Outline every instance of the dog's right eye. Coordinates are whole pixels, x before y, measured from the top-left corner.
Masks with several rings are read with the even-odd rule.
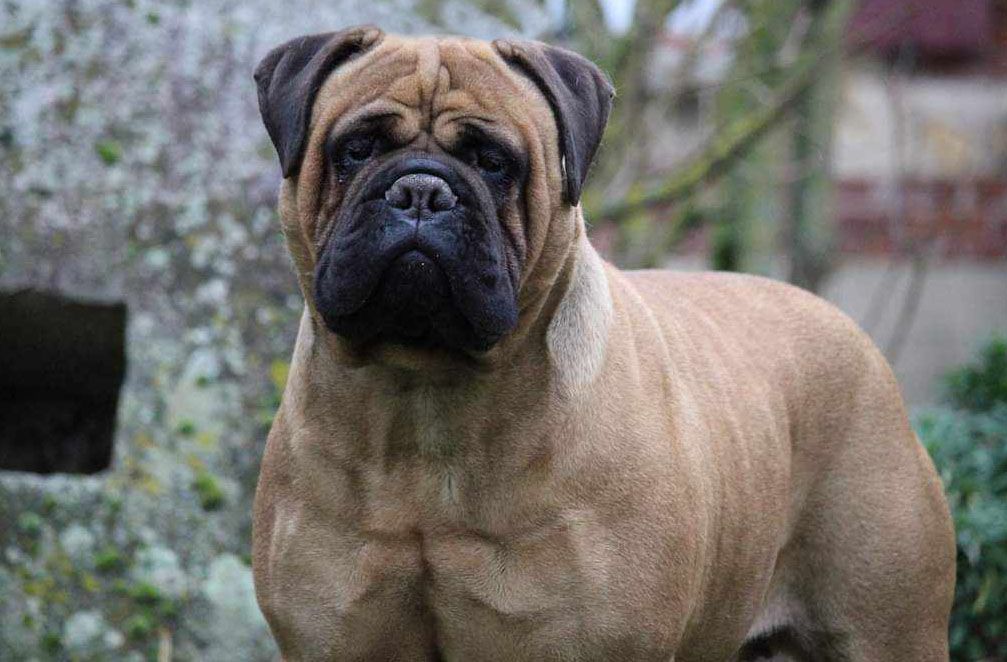
[[[345,142],[342,151],[343,155],[347,160],[358,163],[365,161],[372,156],[376,142],[374,135],[358,135],[350,138]]]
[[[382,147],[379,137],[373,132],[359,132],[347,136],[334,142],[330,150],[331,158],[337,178],[340,182],[345,182],[362,167],[365,163],[378,154]]]

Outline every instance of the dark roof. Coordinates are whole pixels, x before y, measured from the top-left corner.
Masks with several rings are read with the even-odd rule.
[[[888,55],[894,55],[903,47],[910,47],[917,55],[927,58],[973,58],[987,53],[995,38],[994,0],[862,0],[850,23],[850,37],[853,42]]]

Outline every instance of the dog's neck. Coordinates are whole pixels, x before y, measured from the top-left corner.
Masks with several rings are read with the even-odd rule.
[[[613,306],[603,262],[587,238],[581,222],[580,235],[572,252],[572,266],[559,303],[551,313],[546,339],[551,368],[557,381],[569,396],[575,396],[578,390],[587,387],[597,377],[603,366],[613,314]]]

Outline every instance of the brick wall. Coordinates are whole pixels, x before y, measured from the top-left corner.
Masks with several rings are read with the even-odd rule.
[[[930,180],[907,181],[897,188],[870,179],[849,179],[838,182],[836,189],[837,242],[841,251],[848,254],[875,255],[897,254],[912,246],[922,245],[941,257],[985,259],[1001,259],[1007,256],[1007,179],[989,179],[954,181]]]

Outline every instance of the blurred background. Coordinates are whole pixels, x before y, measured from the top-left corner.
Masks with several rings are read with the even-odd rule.
[[[1007,0],[370,0],[250,0],[5,0],[0,3],[0,660],[270,660],[276,654],[254,600],[249,563],[250,504],[263,442],[284,384],[301,301],[274,211],[280,168],[259,118],[250,71],[267,50],[289,37],[370,22],[393,32],[535,37],[577,50],[602,66],[618,88],[615,110],[583,201],[594,245],[619,266],[737,270],[790,280],[835,302],[870,333],[895,367],[918,433],[939,465],[959,530],[959,584],[951,635],[954,660],[1007,660],[1007,176]]]

